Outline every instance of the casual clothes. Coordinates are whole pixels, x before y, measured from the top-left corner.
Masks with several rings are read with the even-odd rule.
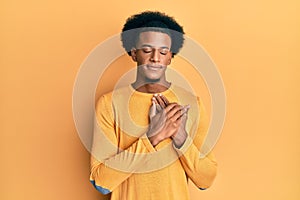
[[[189,195],[187,182],[188,178],[192,180],[196,186],[202,189],[208,188],[212,183],[216,174],[217,164],[212,152],[202,158],[199,157],[199,151],[207,133],[209,121],[202,103],[199,98],[195,96],[191,93],[179,87],[172,85],[170,88],[162,93],[170,102],[176,102],[182,105],[190,104],[186,129],[189,135],[184,143],[179,149],[174,146],[171,139],[166,139],[153,148],[146,135],[149,122],[149,110],[153,94],[138,92],[131,86],[122,88],[101,96],[97,102],[95,116],[95,127],[91,161],[91,167],[90,180],[93,184],[101,193],[106,194],[111,193],[111,200],[182,200],[189,199]]]

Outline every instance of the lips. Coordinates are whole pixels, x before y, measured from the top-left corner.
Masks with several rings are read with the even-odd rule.
[[[158,70],[163,69],[163,66],[159,65],[147,65],[147,68],[151,70],[157,71]]]

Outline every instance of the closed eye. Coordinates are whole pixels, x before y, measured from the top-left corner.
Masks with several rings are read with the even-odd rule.
[[[170,49],[164,48],[162,49],[160,49],[160,54],[164,55],[168,54],[169,50]]]
[[[167,55],[169,52],[170,51],[169,48],[161,48],[158,50],[161,55]],[[155,50],[151,47],[146,46],[142,48],[142,51],[145,53],[150,53],[154,51]]]
[[[152,48],[148,47],[146,47],[142,48],[143,52],[146,53],[151,53],[152,52]]]

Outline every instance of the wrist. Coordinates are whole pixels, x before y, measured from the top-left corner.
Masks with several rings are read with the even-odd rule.
[[[157,135],[153,135],[155,136],[148,137],[149,140],[153,147],[155,147],[160,141],[159,136]]]
[[[185,142],[187,138],[187,133],[184,131],[186,133],[182,134],[177,134],[173,137],[172,137],[174,145],[176,148],[181,148]]]
[[[180,140],[180,141],[173,140],[174,146],[179,149],[182,147],[186,139],[186,137],[184,140]]]

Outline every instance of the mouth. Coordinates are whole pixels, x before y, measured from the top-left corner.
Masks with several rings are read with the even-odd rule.
[[[159,65],[146,65],[147,69],[151,70],[156,71],[163,69],[163,66]]]

